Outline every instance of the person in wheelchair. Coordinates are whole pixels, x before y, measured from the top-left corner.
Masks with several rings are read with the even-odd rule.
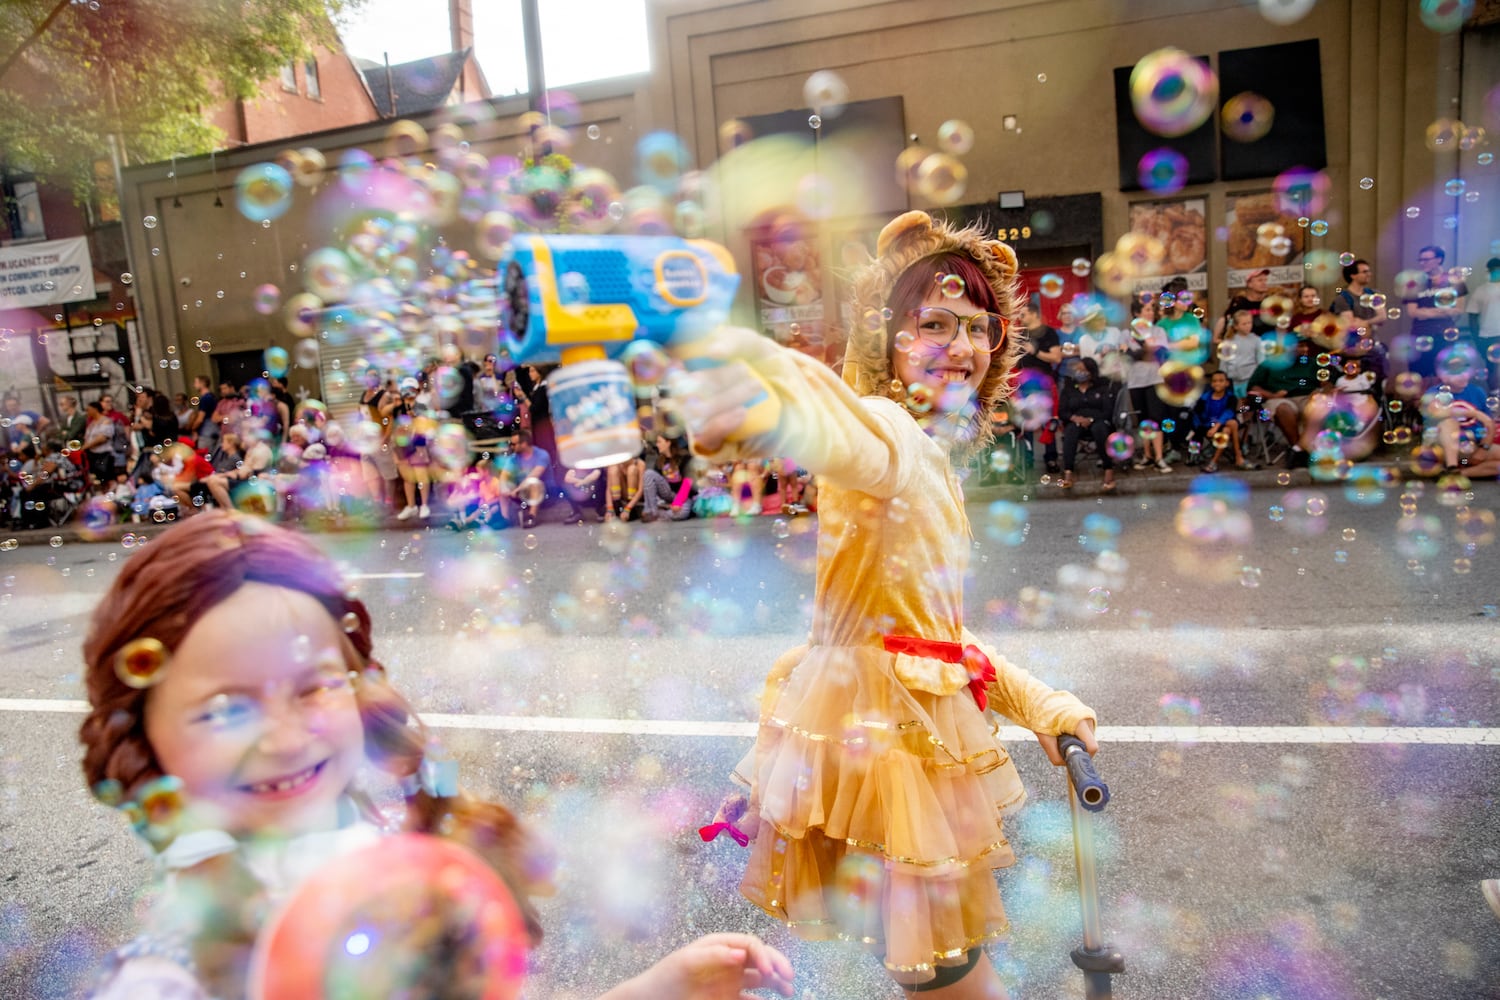
[[[1063,478],[1060,484],[1063,489],[1072,488],[1079,440],[1085,435],[1094,442],[1103,468],[1103,491],[1108,492],[1115,490],[1115,470],[1106,446],[1107,438],[1113,430],[1112,418],[1117,391],[1113,385],[1100,378],[1098,364],[1093,358],[1083,357],[1078,359],[1075,379],[1064,384],[1059,410],[1063,431],[1062,466]]]

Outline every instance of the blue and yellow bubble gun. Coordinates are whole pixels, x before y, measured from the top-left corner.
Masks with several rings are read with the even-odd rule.
[[[648,341],[674,350],[692,369],[694,348],[710,344],[713,331],[725,324],[739,279],[733,258],[723,246],[707,241],[665,236],[526,235],[514,237],[504,279],[501,306],[502,341],[514,359],[522,363],[562,363],[549,380],[549,396],[561,463],[574,468],[601,468],[633,457],[641,448],[630,375],[618,358],[633,342]],[[752,407],[735,437],[748,437],[775,425],[776,409],[769,393]]]

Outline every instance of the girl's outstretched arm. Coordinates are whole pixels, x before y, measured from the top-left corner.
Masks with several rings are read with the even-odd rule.
[[[669,390],[681,402],[695,452],[717,462],[772,458],[793,458],[801,467],[846,487],[877,496],[893,496],[900,488],[897,460],[904,423],[917,433],[916,424],[892,402],[882,407],[859,397],[825,364],[749,330],[727,327],[715,331],[707,344],[695,344],[678,352],[689,363],[711,362],[672,380]]]

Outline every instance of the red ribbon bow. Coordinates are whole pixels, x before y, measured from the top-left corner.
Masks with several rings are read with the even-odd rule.
[[[970,679],[968,687],[979,709],[983,711],[987,709],[987,685],[996,679],[996,670],[986,654],[978,646],[911,637],[891,635],[884,635],[883,639],[884,649],[889,652],[932,658],[943,662],[963,664]]]
[[[741,847],[747,847],[750,839],[748,834],[744,833],[729,822],[717,822],[699,828],[699,835],[704,842],[711,842],[721,833],[728,833],[733,840]]]

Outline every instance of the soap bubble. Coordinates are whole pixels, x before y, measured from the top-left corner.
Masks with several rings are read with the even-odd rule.
[[[937,139],[939,147],[944,151],[952,154],[961,155],[970,152],[974,145],[975,137],[972,127],[962,120],[954,119],[943,122],[938,128]]]
[[[828,70],[819,70],[810,75],[804,84],[803,95],[806,105],[829,117],[836,117],[841,113],[849,98],[849,88],[842,78],[835,72]]]
[[[1210,67],[1177,48],[1167,47],[1148,54],[1134,66],[1130,79],[1131,100],[1137,119],[1149,130],[1159,135],[1173,137],[1187,134],[1203,124],[1217,105],[1218,80]]]
[[[1186,185],[1189,167],[1187,158],[1175,150],[1163,147],[1147,152],[1138,163],[1138,180],[1142,188],[1158,194],[1170,194],[1179,191]]]
[[[253,306],[256,312],[262,315],[270,315],[276,311],[280,304],[281,298],[280,289],[276,285],[268,283],[257,287],[253,294]]]
[[[291,174],[279,164],[267,162],[253,165],[240,172],[236,180],[236,204],[241,214],[250,221],[267,223],[284,215],[292,205],[293,181]]]
[[[922,160],[917,171],[917,192],[938,205],[950,205],[955,203],[963,196],[967,181],[967,169],[954,157],[944,153],[933,153]]]
[[[1262,15],[1266,20],[1278,25],[1289,25],[1302,19],[1314,7],[1316,0],[1259,0],[1259,8]]]
[[[1221,121],[1225,135],[1238,142],[1247,143],[1259,140],[1270,130],[1274,121],[1274,108],[1270,101],[1260,95],[1247,91],[1231,97],[1225,104],[1221,113]]]
[[[1436,32],[1445,34],[1459,31],[1473,10],[1474,4],[1473,0],[1422,0],[1419,10],[1422,22],[1428,28]]]
[[[270,375],[279,378],[285,376],[289,366],[289,355],[285,348],[273,345],[265,350],[263,358],[265,369]]]

